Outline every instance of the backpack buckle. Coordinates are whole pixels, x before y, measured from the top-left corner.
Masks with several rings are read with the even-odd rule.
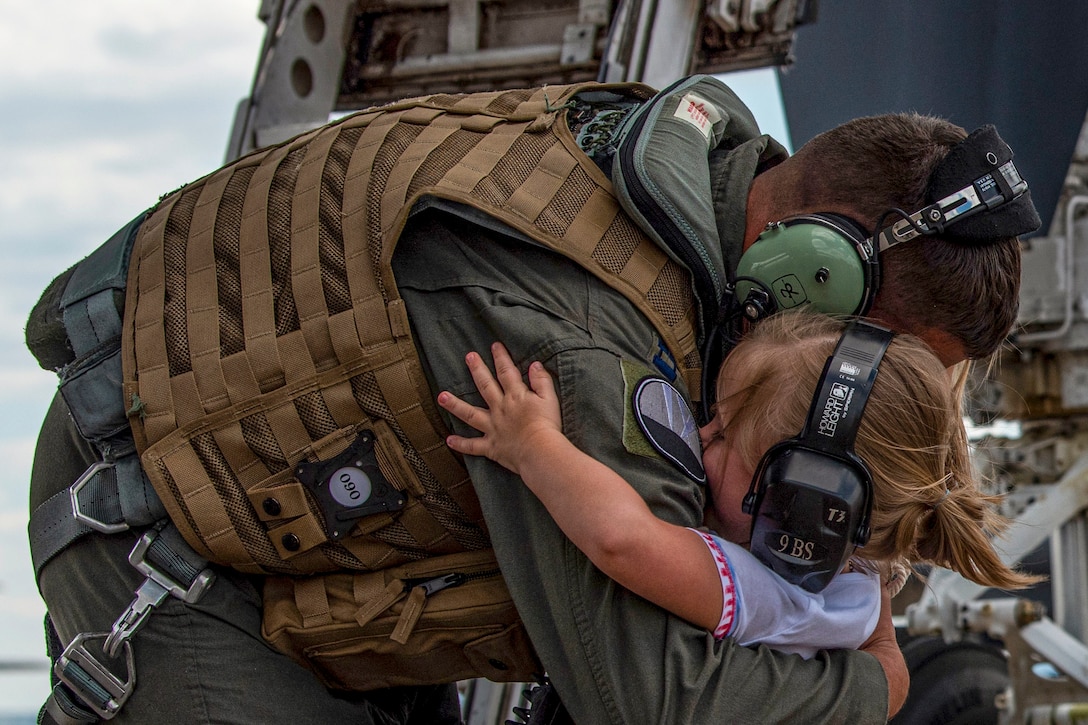
[[[126,672],[124,681],[102,664],[86,649],[84,642],[108,638],[107,633],[79,633],[65,649],[54,666],[54,674],[93,711],[104,720],[113,719],[135,688],[135,672],[134,657],[130,642],[123,642]]]

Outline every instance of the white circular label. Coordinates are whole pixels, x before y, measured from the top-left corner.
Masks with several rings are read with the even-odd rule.
[[[358,468],[352,467],[343,467],[334,472],[329,480],[329,490],[335,500],[340,504],[347,507],[354,507],[364,504],[371,496],[372,486],[369,478],[365,472]]]

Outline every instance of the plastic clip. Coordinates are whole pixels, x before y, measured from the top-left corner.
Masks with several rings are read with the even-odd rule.
[[[124,651],[126,666],[125,680],[121,679],[98,661],[83,645],[87,640],[108,639],[108,633],[80,633],[74,638],[58,659],[54,667],[55,676],[62,682],[102,719],[109,720],[115,716],[134,690],[135,684],[135,665],[131,644],[124,642]]]
[[[198,601],[214,579],[214,575],[208,568],[201,571],[187,588],[170,576],[155,568],[144,556],[158,534],[156,530],[150,530],[143,535],[130,553],[128,562],[147,577],[137,589],[135,598],[126,610],[116,621],[105,642],[104,649],[109,656],[115,656],[120,647],[130,639],[143,624],[147,617],[169,594],[190,604]]]

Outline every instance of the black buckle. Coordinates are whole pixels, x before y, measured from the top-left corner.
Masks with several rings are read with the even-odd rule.
[[[124,681],[99,662],[85,647],[84,642],[108,638],[108,633],[80,633],[73,639],[58,659],[54,667],[55,676],[63,683],[102,719],[108,720],[113,718],[131,695],[135,686],[135,668],[131,643],[124,642],[126,673]]]

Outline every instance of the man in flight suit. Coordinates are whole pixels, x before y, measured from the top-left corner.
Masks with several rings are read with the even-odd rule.
[[[576,723],[685,722],[882,722],[906,697],[906,674],[887,615],[869,651],[829,652],[809,661],[720,641],[634,596],[602,575],[561,533],[529,491],[512,474],[483,459],[466,460],[507,585],[542,661]],[[619,471],[642,494],[657,515],[678,525],[701,525],[704,490],[659,454],[639,446],[623,423],[629,400],[621,363],[667,372],[668,356],[654,327],[625,297],[570,259],[533,243],[505,224],[458,203],[435,202],[413,213],[391,262],[432,391],[449,390],[470,400],[476,392],[464,364],[464,354],[503,340],[520,366],[539,359],[556,376],[565,432],[579,447]],[[889,208],[911,213],[973,181],[971,164],[950,167],[967,134],[946,122],[915,115],[861,119],[817,138],[788,160],[782,146],[760,133],[748,109],[718,80],[697,77],[657,96],[640,110],[668,108],[660,127],[677,124],[676,144],[646,144],[643,155],[647,168],[670,167],[660,173],[682,216],[705,243],[715,275],[728,278],[767,224],[798,214],[829,212],[849,217],[872,234]],[[117,722],[457,722],[452,688],[407,688],[355,696],[329,693],[307,672],[265,645],[260,634],[260,599],[253,578],[218,567],[218,580],[197,604],[166,599],[140,631],[135,653],[140,682]],[[992,354],[1015,322],[1019,280],[1019,235],[1039,224],[1026,193],[1020,200],[956,226],[956,237],[938,234],[892,248],[881,256],[883,281],[869,315],[893,328],[923,337],[947,365]],[[135,538],[127,535],[87,536],[56,555],[41,571],[40,587],[63,643],[79,632],[107,630],[141,578],[124,562]],[[31,509],[69,485],[96,457],[74,428],[59,397],[47,416],[36,453],[31,491]],[[692,93],[704,104],[695,116],[679,113]],[[699,298],[704,317],[710,319],[722,300]],[[607,143],[598,161],[609,172]]]

